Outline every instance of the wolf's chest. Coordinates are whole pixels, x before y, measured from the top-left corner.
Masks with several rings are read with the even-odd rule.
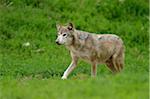
[[[91,54],[91,50],[84,48],[79,48],[77,49],[73,48],[69,50],[71,51],[71,52],[78,57],[79,57],[83,59],[88,59],[89,61]]]

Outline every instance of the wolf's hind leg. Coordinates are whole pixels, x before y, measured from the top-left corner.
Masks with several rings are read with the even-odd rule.
[[[106,61],[106,66],[110,69],[112,73],[116,73],[117,72],[113,64],[112,59],[108,59],[110,60]]]

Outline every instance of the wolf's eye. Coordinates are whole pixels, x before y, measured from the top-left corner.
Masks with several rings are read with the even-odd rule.
[[[66,34],[63,34],[63,36],[66,36]]]

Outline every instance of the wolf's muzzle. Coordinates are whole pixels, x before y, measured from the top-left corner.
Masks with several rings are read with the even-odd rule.
[[[61,45],[57,40],[56,43],[56,44]]]

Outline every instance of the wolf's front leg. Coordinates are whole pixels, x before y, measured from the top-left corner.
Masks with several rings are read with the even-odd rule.
[[[72,61],[68,68],[67,69],[64,73],[62,77],[62,79],[67,79],[68,75],[72,72],[77,65],[78,58],[74,56],[72,56]]]
[[[93,63],[91,67],[91,75],[92,77],[96,77],[97,71],[97,64]]]

